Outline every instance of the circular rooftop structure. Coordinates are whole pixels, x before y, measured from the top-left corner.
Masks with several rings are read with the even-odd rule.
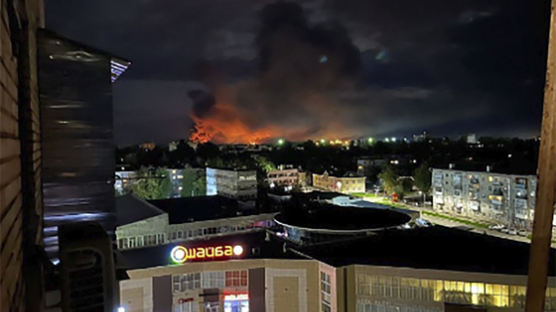
[[[401,210],[382,205],[376,208],[366,207],[342,206],[325,203],[316,203],[312,202],[308,207],[298,207],[301,209],[289,209],[279,214],[275,218],[275,222],[283,227],[285,231],[285,236],[290,240],[302,244],[309,244],[323,241],[340,239],[355,236],[371,235],[387,229],[400,228],[412,221],[412,217]]]

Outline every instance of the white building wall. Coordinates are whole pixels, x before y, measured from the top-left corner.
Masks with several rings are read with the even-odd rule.
[[[493,223],[499,223],[520,229],[530,229],[533,220],[532,216],[534,211],[537,180],[535,175],[514,175],[486,172],[466,171],[447,169],[433,169],[432,180],[433,210],[467,217]]]

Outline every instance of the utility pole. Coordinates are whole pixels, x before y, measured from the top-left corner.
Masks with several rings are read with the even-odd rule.
[[[556,27],[554,2],[552,2],[550,24],[546,77],[541,136],[538,165],[538,187],[530,252],[529,271],[525,312],[544,312],[550,247],[552,234],[552,223],[554,210],[556,187],[556,79]]]

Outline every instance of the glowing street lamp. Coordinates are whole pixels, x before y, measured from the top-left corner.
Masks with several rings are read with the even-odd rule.
[[[396,140],[396,137],[392,137],[391,140],[392,142],[396,142],[397,138]]]
[[[369,137],[368,140],[368,144],[372,144],[374,141],[375,140],[371,137]]]
[[[277,142],[278,144],[279,145],[283,145],[285,142],[285,140],[281,138],[280,139],[279,138]]]

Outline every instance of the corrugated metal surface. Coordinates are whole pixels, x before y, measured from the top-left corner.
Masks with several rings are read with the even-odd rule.
[[[114,158],[111,79],[111,56],[69,40],[64,39],[49,31],[41,31],[38,38],[39,58],[39,81],[43,151],[43,181],[45,241],[48,253],[57,250],[56,226],[65,223],[80,221],[98,221],[107,231],[113,231],[115,219],[113,179],[115,164]]]

